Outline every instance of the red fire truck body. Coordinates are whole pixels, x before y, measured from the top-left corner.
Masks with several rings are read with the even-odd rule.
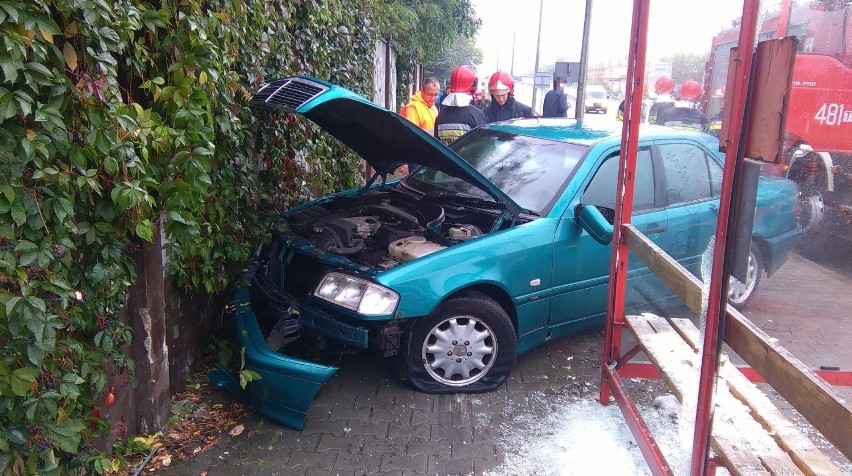
[[[787,177],[799,183],[801,222],[808,238],[802,240],[805,247],[821,248],[827,239],[844,238],[852,241],[852,67],[852,17],[848,4],[831,0],[816,1],[811,4],[791,9],[788,0],[783,0],[779,13],[764,20],[760,33],[760,40],[796,35],[799,40],[787,113],[785,154],[782,164],[766,164],[763,171]],[[706,113],[711,117],[722,107],[722,99],[713,93],[725,85],[731,46],[736,46],[738,27],[720,32],[715,38],[705,78]]]

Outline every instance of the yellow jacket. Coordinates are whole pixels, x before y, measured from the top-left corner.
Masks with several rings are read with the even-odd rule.
[[[419,90],[411,98],[411,100],[401,109],[400,114],[407,119],[431,135],[434,135],[435,121],[438,113],[437,109],[434,105],[430,107],[423,99]]]

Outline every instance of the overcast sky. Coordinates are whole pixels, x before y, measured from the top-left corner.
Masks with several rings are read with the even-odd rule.
[[[651,7],[647,56],[649,61],[678,52],[698,52],[709,51],[712,38],[718,32],[731,26],[731,21],[741,16],[742,0],[719,0],[699,1],[677,0],[652,0]],[[532,71],[535,63],[536,39],[539,16],[539,0],[472,0],[478,16],[483,22],[476,41],[484,56],[480,74],[489,75],[498,68],[509,70],[512,66],[513,34],[514,38],[514,73],[520,74]],[[544,0],[539,64],[543,66],[559,60],[579,62],[584,18],[585,0]],[[627,56],[632,9],[632,0],[593,0],[590,40],[590,66]],[[763,2],[778,4],[778,0],[768,0]]]

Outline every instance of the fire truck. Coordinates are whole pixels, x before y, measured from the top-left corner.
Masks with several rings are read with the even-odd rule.
[[[815,254],[841,238],[852,242],[852,68],[852,10],[845,0],[822,0],[792,7],[790,0],[783,0],[777,13],[765,15],[758,40],[796,36],[798,43],[787,115],[784,155],[781,163],[764,165],[764,171],[792,179],[798,184],[800,197],[800,221],[806,236],[801,241],[802,252]],[[733,27],[714,36],[710,57],[705,74],[705,106],[708,117],[714,117],[721,110],[723,99],[719,93],[725,85],[731,46],[736,46],[740,29]]]

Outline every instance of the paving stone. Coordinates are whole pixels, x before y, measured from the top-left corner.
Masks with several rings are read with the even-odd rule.
[[[348,425],[348,420],[318,421],[307,420],[305,426],[305,427],[300,436],[303,436],[315,434],[330,434],[340,436],[344,435],[344,430]]]
[[[442,456],[429,456],[427,461],[428,463],[427,473],[431,475],[467,475],[473,472],[474,469],[473,462],[468,459],[464,459],[446,458]]]
[[[435,441],[421,438],[410,438],[407,443],[406,450],[406,455],[411,456],[418,456],[422,455],[429,456],[441,456],[448,460],[451,456],[452,441],[444,439]]]
[[[390,438],[403,438],[420,437],[428,440],[431,434],[431,425],[425,424],[404,424],[400,422],[390,422],[387,436]]]
[[[392,409],[395,403],[396,396],[385,388],[379,389],[378,393],[373,393],[369,394],[365,393],[360,393],[354,396],[353,407],[357,409],[362,409],[366,408],[373,409]]]
[[[287,468],[298,468],[299,466],[312,467],[316,466],[327,471],[332,469],[337,456],[337,451],[315,452],[317,451],[303,451],[297,450],[292,452],[287,463]]]
[[[435,412],[421,408],[413,408],[411,415],[411,424],[441,424],[442,422],[451,420],[451,416],[449,412]]]
[[[389,424],[388,422],[374,422],[354,421],[350,421],[348,426],[350,435],[374,436],[382,438],[386,438],[388,434]]]
[[[362,435],[335,436],[330,434],[323,434],[318,444],[317,451],[324,452],[330,450],[341,450],[355,453],[359,453],[366,437]]]
[[[363,455],[380,458],[385,452],[401,453],[405,453],[408,439],[404,438],[387,439],[387,438],[372,436],[366,436],[362,445],[361,454]]]
[[[320,438],[322,434],[316,433],[318,434],[300,434],[291,438],[282,438],[278,445],[279,447],[296,449],[304,451],[315,451]]]
[[[382,453],[377,456],[372,456],[358,453],[356,454],[345,451],[339,451],[333,468],[336,473],[342,471],[351,471],[355,474],[372,474],[380,470]]]
[[[423,455],[407,456],[403,454],[385,453],[382,457],[381,471],[401,471],[406,470],[425,474],[427,467],[427,457]]]
[[[328,418],[331,421],[347,421],[351,424],[355,422],[362,422],[367,423],[370,419],[370,408],[354,408],[347,406],[340,405],[332,408],[331,412]]]

